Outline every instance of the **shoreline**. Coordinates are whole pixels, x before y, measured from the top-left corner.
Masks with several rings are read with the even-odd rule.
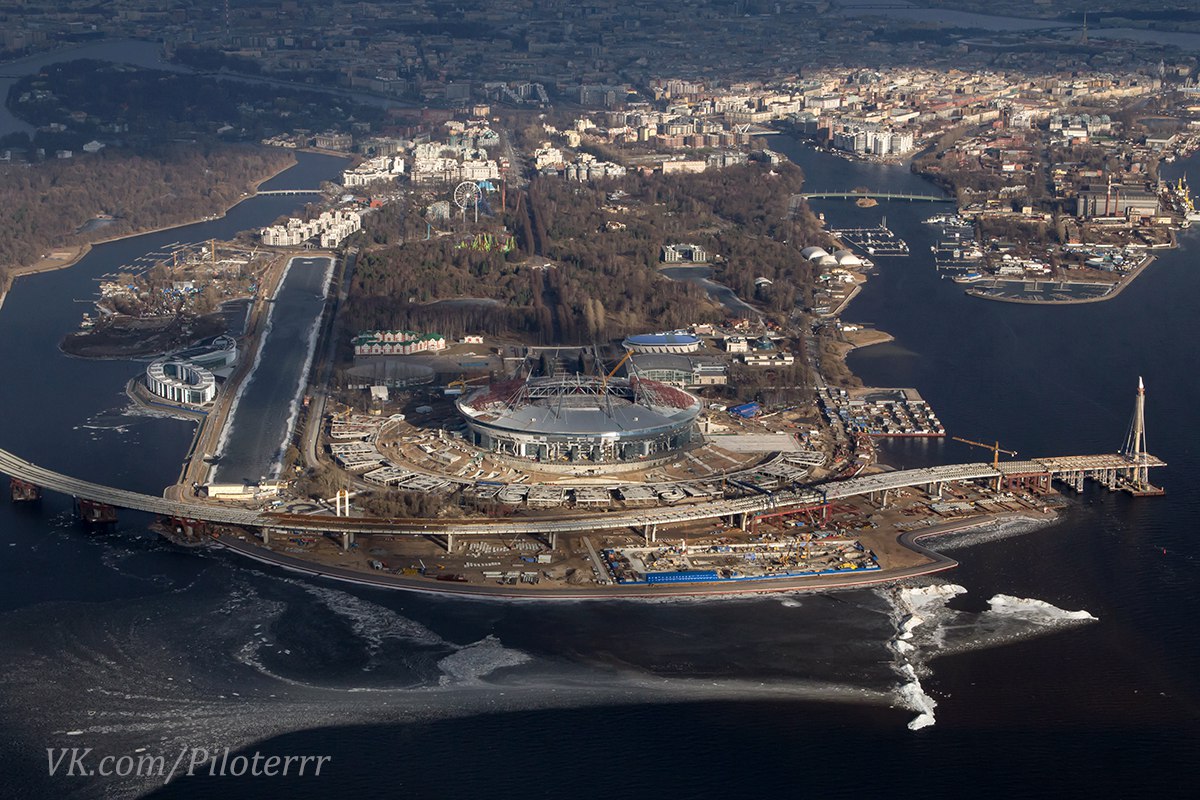
[[[985,294],[977,289],[967,289],[964,293],[969,296],[984,300],[1024,305],[1047,306],[1061,306],[1086,304],[1103,302],[1114,298],[1121,294],[1144,270],[1158,259],[1154,254],[1148,254],[1139,265],[1120,281],[1113,285],[1112,289],[1101,296],[1066,300],[1035,300],[1026,298],[994,296]]]
[[[505,600],[579,601],[584,600],[707,599],[869,587],[934,575],[957,567],[959,562],[920,543],[926,539],[982,528],[1013,518],[1034,519],[1030,512],[1011,512],[983,514],[974,518],[950,520],[918,530],[889,532],[880,552],[889,552],[890,568],[867,571],[847,571],[836,574],[775,577],[699,584],[651,585],[561,585],[515,589],[503,584],[439,581],[429,577],[403,576],[314,558],[303,552],[291,553],[280,552],[251,532],[213,534],[215,545],[254,561],[312,578],[320,578],[366,587],[490,601]],[[894,341],[892,334],[875,329],[856,331],[838,346],[837,357],[845,373],[858,379],[845,364],[847,354],[858,348]],[[870,277],[860,271],[852,291],[826,319],[838,321]],[[1037,518],[1051,521],[1058,514],[1046,514]],[[682,265],[687,267],[712,269],[711,265]],[[214,421],[210,418],[203,427],[210,428]],[[602,569],[598,576],[601,581],[607,576]],[[365,536],[361,546],[369,546]]]
[[[63,252],[68,252],[73,249],[76,253],[60,263],[48,263],[56,260],[48,256],[40,259],[32,264],[9,268],[5,281],[0,282],[0,309],[17,278],[37,274],[70,268],[78,263],[96,246],[161,232],[222,218],[243,202],[257,196],[263,184],[295,166],[299,162],[293,157],[292,162],[255,182],[252,191],[239,198],[220,212],[155,228],[139,230],[64,248]]]
[[[274,304],[270,301],[278,293],[293,258],[309,257],[316,253],[318,257],[327,257],[336,261],[336,254],[325,251],[286,251],[281,252],[279,262],[270,267],[263,282],[261,300],[255,298],[242,340],[242,352],[237,366],[223,387],[212,407],[208,409],[198,424],[176,482],[165,487],[162,494],[166,499],[185,500],[191,482],[204,483],[215,465],[206,462],[203,457],[207,451],[217,452],[230,425],[235,403],[255,371],[266,336],[269,331],[270,319]]]
[[[1025,512],[986,514],[976,519],[951,521],[923,530],[900,533],[895,539],[901,546],[928,559],[926,564],[860,573],[861,578],[851,574],[767,579],[737,582],[736,587],[717,584],[662,584],[657,587],[611,585],[607,587],[536,589],[514,591],[501,586],[466,585],[419,578],[377,575],[334,565],[325,566],[310,560],[276,552],[260,545],[255,540],[223,534],[214,538],[217,546],[258,562],[299,574],[367,587],[480,600],[531,600],[556,602],[590,600],[704,599],[860,588],[937,574],[958,567],[958,561],[920,543],[924,539],[961,533],[1011,520],[1036,518]],[[1053,518],[1044,516],[1047,523]]]

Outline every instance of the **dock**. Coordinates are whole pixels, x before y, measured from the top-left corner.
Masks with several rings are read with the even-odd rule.
[[[873,256],[896,257],[909,255],[909,247],[907,243],[887,227],[885,216],[878,226],[870,227],[831,229],[829,233],[839,239]]]

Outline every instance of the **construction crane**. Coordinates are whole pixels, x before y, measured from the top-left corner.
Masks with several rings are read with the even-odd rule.
[[[608,380],[612,378],[620,368],[633,354],[633,350],[626,350],[625,354],[622,357],[607,375],[605,375],[602,381],[602,390],[606,390]]]
[[[1016,456],[1018,452],[1000,448],[998,441],[991,444],[965,439],[954,435],[953,440],[972,446],[979,447],[993,452],[993,460],[992,464],[993,468],[998,468],[998,458],[1000,453],[1004,453],[1011,456]]]

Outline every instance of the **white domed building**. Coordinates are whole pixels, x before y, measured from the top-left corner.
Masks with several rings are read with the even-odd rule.
[[[844,249],[836,251],[833,255],[834,260],[838,266],[851,269],[864,266],[864,260],[849,250]]]

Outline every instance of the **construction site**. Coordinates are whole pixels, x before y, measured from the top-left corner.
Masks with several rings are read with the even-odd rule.
[[[458,493],[476,505],[534,509],[569,508],[600,510],[697,503],[725,496],[727,492],[754,493],[789,487],[812,477],[826,458],[822,452],[801,447],[794,433],[728,433],[707,436],[697,433],[689,445],[666,458],[628,464],[618,472],[601,472],[589,464],[521,459],[488,451],[469,442],[467,425],[452,403],[431,401],[404,414],[366,415],[343,411],[327,417],[325,448],[349,485],[365,489],[384,486],[406,491],[436,492],[447,496]]]
[[[78,331],[67,336],[61,345],[66,352],[86,357],[145,357],[165,354],[209,337],[227,333],[238,337],[243,333],[251,301],[258,295],[267,271],[283,262],[281,254],[214,240],[195,243],[171,243],[99,278],[92,311],[83,314]]]

